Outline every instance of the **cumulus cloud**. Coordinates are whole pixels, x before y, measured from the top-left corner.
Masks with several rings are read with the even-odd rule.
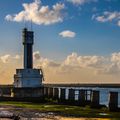
[[[63,20],[63,16],[62,11],[65,7],[65,5],[63,4],[57,3],[50,8],[48,5],[44,6],[42,6],[42,4],[40,0],[34,0],[34,2],[30,3],[23,3],[23,5],[22,5],[24,9],[18,13],[16,14],[10,15],[9,13],[5,18],[6,20],[11,21],[21,22],[22,21],[31,21],[31,19],[33,23],[40,25],[42,24],[47,25],[53,24],[58,22],[62,22]]]
[[[96,73],[100,75],[117,75],[115,74],[119,75],[120,73],[120,53],[114,53],[110,56],[106,57],[102,56],[95,56],[97,55],[89,56],[81,56],[76,53],[71,53],[73,54],[68,55],[65,60],[60,63],[59,64],[57,67],[57,72],[62,73],[64,72],[67,73],[75,71],[78,71],[90,69],[94,72],[94,74]],[[48,66],[49,68],[49,63]],[[54,67],[53,65],[52,67]]]
[[[40,57],[40,52],[39,51],[35,51],[33,54],[33,58],[34,60],[38,60],[42,57]]]
[[[104,12],[100,15],[93,15],[92,18],[93,19],[97,20],[99,22],[116,22],[119,27],[120,25],[120,12],[115,12],[117,11],[113,12],[106,11]]]
[[[1,55],[0,59],[3,63],[7,63],[14,60],[20,60],[21,56],[22,55],[18,55],[18,54],[14,56],[13,56],[9,54],[6,54],[2,56]]]
[[[82,5],[86,3],[93,2],[97,2],[99,0],[66,0],[69,2],[73,3],[75,5]]]
[[[118,53],[113,53],[111,56],[111,61],[115,63],[120,63],[120,52]]]
[[[66,60],[64,62],[65,65],[75,66],[79,67],[84,68],[88,67],[93,68],[101,67],[104,61],[104,57],[100,56],[78,56],[77,53],[72,53],[71,55],[67,56]]]
[[[51,60],[47,58],[40,57],[40,59],[36,59],[34,62],[36,67],[37,65],[37,68],[43,68],[46,73],[47,71],[49,75],[49,73],[54,74],[58,74],[56,75],[64,74],[75,73],[73,72],[78,71],[86,69],[92,69],[92,71],[97,71],[95,70],[99,69],[105,65],[103,65],[104,61],[104,57],[100,56],[80,56],[76,53],[71,53],[73,54],[68,55],[63,61],[59,62],[52,60]]]
[[[17,56],[16,54],[14,58],[18,60],[22,57],[21,56],[17,54]]]
[[[104,66],[103,69],[99,70],[98,73],[107,74],[112,74],[110,75],[116,74],[114,75],[119,74],[120,74],[120,52],[118,53],[113,53],[109,59],[108,63],[110,64]]]
[[[39,60],[38,64],[37,62],[37,66],[38,66],[42,67],[46,69],[47,67],[47,69],[57,67],[58,67],[62,64],[55,62],[57,61],[50,60],[46,58],[41,57]]]
[[[10,60],[11,56],[12,55],[7,54],[5,55],[0,57],[1,61],[4,63],[6,63]]]
[[[39,68],[43,67],[42,68],[44,72],[45,78],[45,82],[47,81],[48,83],[51,79],[51,82],[58,82],[58,80],[61,81],[65,82],[70,82],[70,81],[74,82],[76,78],[76,82],[93,82],[97,82],[98,79],[104,81],[111,80],[111,83],[114,80],[118,81],[118,79],[119,78],[115,77],[120,75],[120,53],[114,53],[110,55],[112,56],[103,57],[105,56],[90,55],[92,56],[78,55],[78,54],[74,52],[69,55],[63,60],[58,62],[58,61],[48,59],[40,56],[40,52],[39,51],[35,51],[33,55],[34,57],[34,67]],[[7,55],[0,56],[0,64],[1,68],[0,71],[1,79],[4,79],[9,82],[8,80],[11,80],[13,83],[13,77],[16,68],[21,68],[22,64],[21,61],[21,55],[17,55],[13,56],[9,54],[5,54]],[[4,64],[8,63],[7,64],[7,65]]]
[[[59,35],[65,38],[74,38],[76,35],[76,33],[72,31],[68,30],[66,30],[61,32],[60,31]]]

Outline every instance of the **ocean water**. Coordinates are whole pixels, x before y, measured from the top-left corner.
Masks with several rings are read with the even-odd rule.
[[[66,88],[66,99],[68,99],[68,90],[72,88],[72,89],[76,89],[75,94],[75,100],[79,99],[78,98],[78,91],[79,89],[92,90],[99,90],[100,92],[100,104],[102,104],[108,106],[109,102],[109,92],[118,92],[118,107],[120,107],[120,88],[106,88],[92,87],[94,88],[88,87],[77,87],[79,88],[75,87],[76,88],[72,87],[69,87],[71,88]],[[90,96],[88,96],[88,99],[90,99]]]

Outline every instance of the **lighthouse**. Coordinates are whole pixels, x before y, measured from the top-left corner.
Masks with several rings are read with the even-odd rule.
[[[16,74],[14,76],[14,87],[17,88],[32,88],[41,87],[42,85],[43,78],[43,74],[42,69],[37,69],[33,68],[33,52],[34,36],[34,32],[32,31],[30,31],[26,28],[24,28],[22,32],[22,40],[24,51],[24,53],[23,58],[24,56],[23,64],[23,68],[21,69],[16,69]]]

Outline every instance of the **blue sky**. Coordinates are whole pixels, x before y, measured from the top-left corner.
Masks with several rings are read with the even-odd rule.
[[[78,54],[87,55],[108,55],[114,52],[119,52],[120,50],[120,26],[117,26],[116,23],[111,21],[109,22],[102,23],[95,20],[92,20],[92,16],[95,14],[101,14],[105,11],[109,11],[112,12],[116,11],[119,12],[120,10],[120,1],[118,0],[113,0],[109,1],[105,0],[98,0],[98,2],[92,2],[81,4],[76,5],[71,2],[69,2],[66,0],[51,0],[50,2],[47,0],[42,0],[42,5],[46,5],[51,6],[57,3],[62,3],[66,6],[63,10],[64,17],[62,22],[56,22],[55,24],[45,25],[38,25],[33,23],[33,29],[35,32],[35,44],[34,48],[35,50],[39,50],[42,55],[53,59],[58,59],[56,60],[62,59],[69,54],[73,52],[77,52]],[[9,14],[16,14],[23,10],[23,8],[22,4],[25,3],[30,3],[34,1],[32,0],[14,0],[13,2],[6,0],[1,0],[0,9],[1,7],[0,13],[1,17],[0,20],[0,24],[1,28],[0,31],[1,35],[0,39],[1,45],[0,50],[0,54],[9,53],[19,53],[21,48],[21,30],[24,26],[24,22],[12,22],[5,20],[5,16]],[[76,36],[73,38],[63,38],[58,34],[63,31],[68,30],[72,31],[76,33]],[[25,23],[30,27],[30,23],[29,22]]]
[[[0,80],[0,84],[13,83],[13,77],[16,68],[21,68],[23,63],[23,49],[21,33],[23,29],[26,25],[29,30],[31,30],[31,19],[32,21],[32,27],[35,34],[34,55],[33,53],[34,63],[34,67],[42,66],[42,67],[45,72],[45,76],[46,82],[55,82],[59,83],[63,82],[78,83],[120,83],[120,80],[117,78],[120,78],[120,0],[17,0],[11,1],[5,0],[1,0],[0,3],[0,74],[1,76]]]

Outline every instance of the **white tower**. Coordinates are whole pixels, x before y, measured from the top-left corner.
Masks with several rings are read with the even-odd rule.
[[[24,48],[24,68],[22,69],[16,69],[16,74],[14,76],[14,87],[20,88],[25,87],[40,87],[42,86],[43,74],[42,69],[33,69],[33,47],[32,49],[34,42],[34,32],[32,31],[28,31],[25,27],[22,32],[22,36]]]

